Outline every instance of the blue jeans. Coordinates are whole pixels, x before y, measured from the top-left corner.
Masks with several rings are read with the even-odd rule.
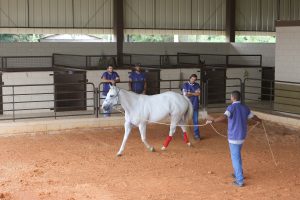
[[[232,163],[234,171],[234,173],[236,180],[237,183],[242,184],[244,183],[244,179],[243,174],[242,164],[241,151],[243,144],[233,144],[229,143],[230,150]]]
[[[198,124],[199,126],[198,114],[198,110],[194,110],[193,113],[193,124],[195,125],[194,128],[194,137],[196,138],[200,138],[200,133],[199,128]]]

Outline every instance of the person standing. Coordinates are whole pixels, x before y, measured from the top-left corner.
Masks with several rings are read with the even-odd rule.
[[[232,104],[228,106],[223,116],[221,116],[215,119],[208,120],[206,123],[207,124],[226,121],[228,118],[228,139],[231,157],[234,173],[231,175],[236,179],[233,183],[235,186],[242,187],[244,186],[244,178],[242,164],[241,151],[242,147],[247,135],[247,125],[248,119],[252,119],[257,122],[261,123],[262,120],[252,113],[248,107],[240,102],[241,97],[241,93],[238,91],[233,91],[231,94],[231,98]]]
[[[147,85],[146,80],[145,74],[146,73],[142,72],[141,66],[140,64],[136,64],[134,69],[135,70],[131,72],[129,76],[129,90],[134,92],[138,94],[146,94]]]
[[[100,98],[105,99],[110,88],[110,85],[116,85],[117,82],[120,82],[120,78],[117,72],[115,72],[112,65],[108,65],[107,68],[106,72],[103,73],[101,77],[101,79],[103,83],[102,97]],[[107,111],[104,111],[104,116],[110,116],[111,110]]]
[[[197,80],[197,76],[196,74],[192,74],[189,78],[189,81],[183,84],[183,95],[187,96],[190,100],[193,106],[193,115],[194,133],[194,139],[196,140],[200,140],[199,122],[198,118],[199,108],[199,97],[201,93],[201,89],[200,84],[196,82]]]

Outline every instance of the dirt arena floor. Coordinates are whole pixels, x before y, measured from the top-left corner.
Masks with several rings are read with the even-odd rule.
[[[204,139],[199,142],[194,142],[194,148],[189,148],[184,144],[179,130],[166,152],[162,152],[159,150],[168,132],[168,128],[164,126],[147,126],[149,143],[154,145],[157,151],[153,153],[146,151],[135,128],[129,139],[123,157],[115,157],[121,143],[123,132],[123,127],[112,128],[73,130],[52,134],[40,134],[32,136],[19,136],[4,138],[0,138],[0,200],[83,200],[88,199],[109,200],[184,200],[211,199],[215,200],[226,199],[230,200],[235,199],[300,199],[300,130],[290,130],[274,124],[266,123],[267,128],[275,156],[279,163],[277,168],[273,163],[262,128],[258,128],[250,134],[243,148],[244,171],[246,179],[244,188],[238,188],[232,185],[232,179],[230,175],[232,171],[227,140],[214,133],[210,127],[205,127],[201,129]],[[215,127],[225,134],[226,124],[220,124]]]

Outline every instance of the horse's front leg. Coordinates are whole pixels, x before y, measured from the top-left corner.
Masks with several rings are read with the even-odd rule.
[[[117,156],[121,156],[123,151],[124,151],[127,139],[128,139],[130,133],[132,128],[132,124],[130,122],[126,121],[125,122],[124,126],[125,130],[125,131],[122,143],[120,148],[117,154]]]
[[[139,129],[141,137],[142,142],[144,143],[146,147],[149,151],[153,152],[155,151],[154,147],[149,145],[146,139],[146,123],[140,123],[139,125]]]

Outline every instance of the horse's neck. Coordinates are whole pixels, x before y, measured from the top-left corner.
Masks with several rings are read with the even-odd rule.
[[[121,105],[125,111],[126,112],[131,112],[129,111],[133,110],[134,105],[136,105],[137,99],[136,95],[125,90],[123,90],[121,89],[119,93],[119,100]]]

